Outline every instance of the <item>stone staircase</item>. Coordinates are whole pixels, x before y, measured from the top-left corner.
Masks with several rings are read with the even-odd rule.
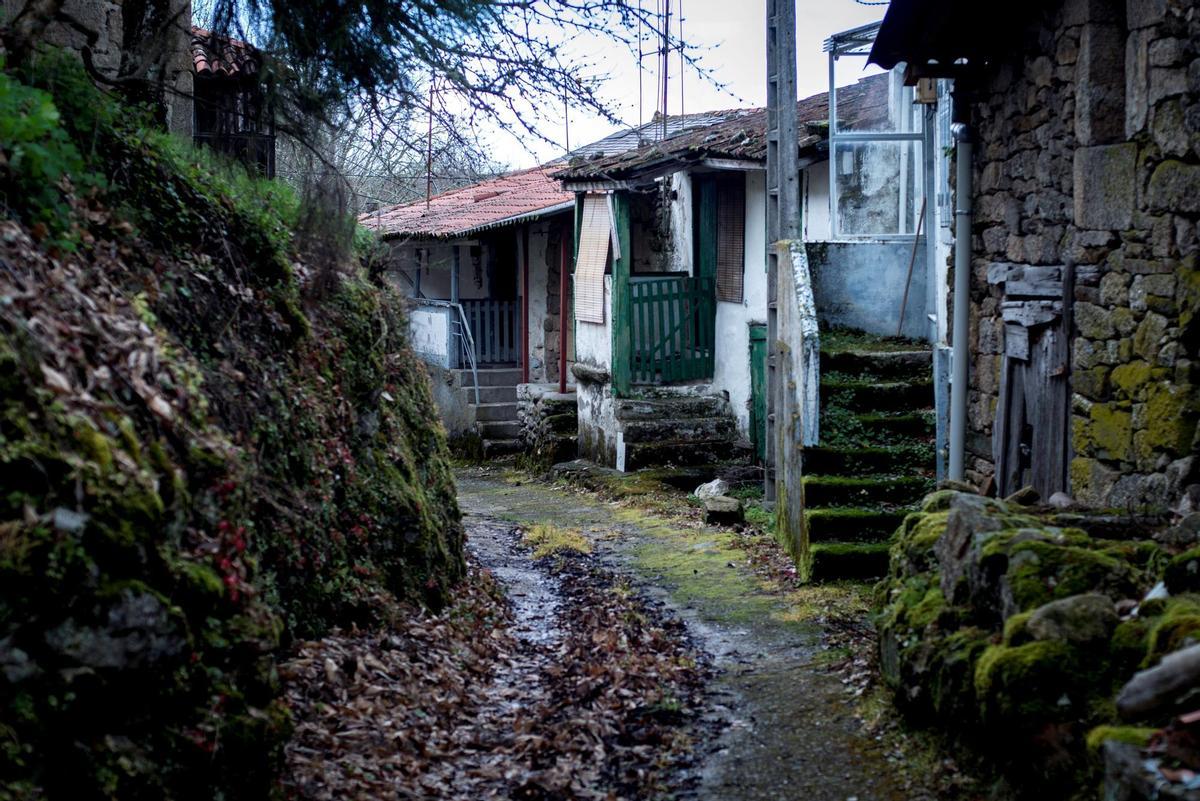
[[[847,578],[870,579],[887,573],[889,539],[908,511],[933,489],[935,468],[933,398],[931,352],[918,346],[845,334],[832,336],[828,349],[823,345],[821,356],[821,445],[805,449],[803,459],[805,512],[809,543],[808,555],[799,567],[804,580],[818,581]]]
[[[707,464],[729,459],[735,453],[738,436],[736,420],[725,394],[699,389],[683,393],[661,388],[639,388],[637,397],[617,399],[614,412],[624,443],[624,470],[631,471],[649,467],[684,466]]]
[[[521,450],[520,429],[517,406],[517,385],[521,382],[522,372],[520,368],[478,368],[479,399],[477,404],[473,374],[469,369],[455,370],[456,378],[467,404],[474,407],[476,424],[482,440],[484,458],[515,453]]]

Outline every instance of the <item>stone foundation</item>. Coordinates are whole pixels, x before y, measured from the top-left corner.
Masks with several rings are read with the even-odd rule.
[[[971,103],[971,121],[978,134],[970,346],[974,355],[970,392],[969,480],[982,485],[994,471],[991,434],[1000,391],[1005,339],[1005,289],[987,282],[988,270],[998,265],[1023,267],[1075,265],[1075,290],[1069,301],[1071,373],[1069,491],[1086,504],[1113,507],[1171,504],[1197,476],[1197,422],[1200,417],[1200,271],[1197,266],[1200,207],[1200,15],[1186,3],[1067,0],[1036,16],[1019,51],[995,69]]]
[[[555,385],[523,384],[517,386],[517,407],[521,441],[524,451],[537,462],[548,465],[576,459],[579,429],[576,393],[557,393]]]

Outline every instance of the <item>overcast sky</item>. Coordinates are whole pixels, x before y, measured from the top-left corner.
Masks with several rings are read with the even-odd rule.
[[[724,92],[691,70],[684,77],[684,112],[765,105],[765,0],[672,0],[673,15],[682,4],[684,38],[699,49],[699,55],[717,79],[729,86]],[[798,93],[801,98],[827,90],[828,62],[821,45],[830,34],[881,19],[886,7],[865,5],[855,0],[797,0]],[[593,49],[612,74],[603,93],[627,126],[638,124],[638,81],[637,58],[619,45],[598,41],[580,44]],[[559,146],[537,145],[528,153],[529,139],[521,143],[504,134],[493,138],[493,154],[513,167],[528,167],[563,154],[564,129],[544,130]],[[570,122],[570,137],[573,147],[600,139],[614,130],[614,126],[604,119],[573,112]],[[645,58],[643,78],[643,120],[648,121],[656,108],[657,59],[653,55]],[[678,55],[672,59],[669,113],[679,114]],[[652,8],[655,0],[645,0],[646,8]],[[678,18],[673,16],[673,31]]]

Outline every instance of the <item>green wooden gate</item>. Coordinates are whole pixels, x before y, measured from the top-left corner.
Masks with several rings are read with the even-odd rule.
[[[767,363],[767,326],[762,324],[750,324],[751,407],[750,433],[756,454],[760,462],[765,462],[766,457],[767,389],[766,373]]]
[[[715,289],[714,278],[708,277],[672,276],[634,281],[630,284],[631,306],[631,369],[633,382],[646,384],[712,378],[714,365]]]

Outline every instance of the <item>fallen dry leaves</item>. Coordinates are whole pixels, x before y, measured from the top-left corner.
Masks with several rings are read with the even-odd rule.
[[[707,670],[687,639],[683,625],[583,554],[567,554],[539,560],[536,565],[557,595],[541,620],[519,621],[488,573],[474,566],[455,606],[437,617],[414,613],[385,631],[352,631],[301,644],[282,671],[297,727],[288,755],[289,794],[302,799],[617,799],[653,797],[688,759],[696,708]],[[519,534],[512,532],[511,547],[517,550]],[[531,625],[541,633],[528,637]]]

